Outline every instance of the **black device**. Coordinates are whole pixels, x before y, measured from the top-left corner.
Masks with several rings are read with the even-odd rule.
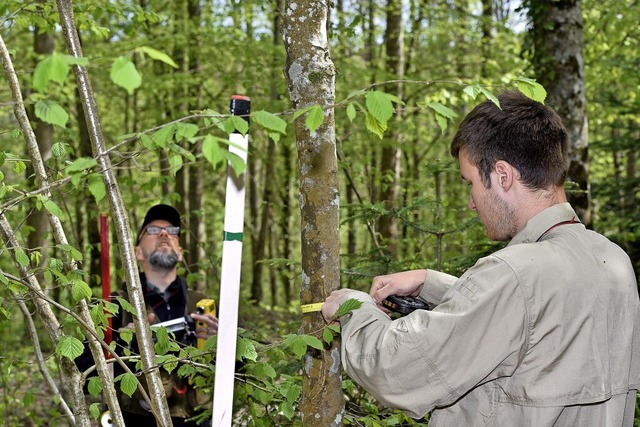
[[[404,315],[408,314],[418,309],[430,310],[431,306],[423,299],[419,297],[392,295],[382,301],[382,305],[392,311]]]

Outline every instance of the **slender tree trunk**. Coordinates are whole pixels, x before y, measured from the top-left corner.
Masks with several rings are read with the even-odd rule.
[[[165,392],[155,360],[151,331],[146,316],[146,310],[135,256],[133,248],[127,210],[125,208],[119,188],[115,179],[110,159],[106,153],[106,145],[93,88],[86,68],[74,64],[73,69],[81,97],[83,108],[88,124],[94,155],[101,170],[116,227],[121,258],[125,267],[124,272],[130,301],[137,314],[134,318],[136,337],[141,356],[141,360],[149,390],[150,403],[158,425],[163,427],[172,425]],[[76,57],[83,57],[76,26],[71,0],[57,0],[60,22],[63,30],[68,53]],[[104,367],[104,357],[101,353],[101,348],[94,340],[90,339],[94,360],[98,361],[100,374],[103,385],[111,396],[114,390],[108,379]],[[90,324],[92,322],[88,312],[86,301],[82,300],[82,312]],[[121,424],[121,415],[119,411],[113,414],[117,419]],[[116,405],[110,404],[110,409],[119,409]]]
[[[396,130],[386,142],[381,154],[380,168],[381,172],[381,183],[380,200],[384,203],[387,210],[391,210],[398,205],[400,193],[400,173],[402,152],[400,146],[400,142],[402,138],[402,132]],[[386,63],[386,71],[392,79],[399,80],[403,79],[404,65],[404,29],[402,17],[402,0],[389,0],[387,4],[387,27],[385,35]],[[397,220],[393,215],[385,215],[380,218],[378,229],[389,258],[394,259],[398,256],[398,250],[399,230]],[[392,92],[402,100],[402,83],[398,81],[392,85]],[[401,118],[401,108],[396,111],[396,118]]]
[[[195,288],[203,293],[207,293],[212,283],[209,279],[213,276],[213,271],[208,271],[204,266],[206,257],[205,244],[207,237],[206,223],[204,219],[204,209],[205,181],[202,177],[200,170],[201,164],[193,163],[187,165],[188,177],[188,195],[189,199],[187,215],[188,219],[190,240],[188,244],[189,264],[191,273],[196,274],[199,279]],[[200,46],[198,32],[200,31],[202,16],[202,8],[199,0],[188,0],[188,15],[190,24],[188,30],[192,34],[188,37],[189,43],[188,75],[201,76],[200,55]],[[188,93],[189,97],[189,111],[205,108],[202,104],[202,85],[200,79],[189,79]],[[191,147],[191,151],[196,159],[200,155],[203,145],[200,141]]]
[[[288,83],[290,98],[295,109],[317,104],[323,107],[324,121],[313,133],[305,126],[303,115],[296,120],[295,129],[298,151],[298,169],[300,182],[302,279],[301,304],[322,302],[331,291],[340,288],[338,170],[335,140],[335,127],[333,106],[335,102],[335,69],[330,57],[326,28],[329,10],[329,2],[312,0],[296,1],[287,0],[285,10],[284,35],[287,58],[284,72]],[[311,427],[324,427],[341,425],[344,403],[342,398],[340,370],[332,368],[339,365],[339,342],[334,342],[323,350],[308,350],[304,360],[302,397],[300,404],[304,425]],[[310,333],[322,329],[324,321],[319,311],[303,314],[302,333]]]
[[[28,235],[28,247],[41,253],[40,265],[33,267],[41,267],[46,265],[48,261],[48,235],[50,228],[45,209],[35,209],[35,202],[27,218],[27,223],[30,227],[30,231]],[[52,124],[40,121],[31,110],[30,115],[30,119],[34,125],[34,130],[40,152],[45,163],[50,160],[53,141],[54,129]],[[54,34],[47,32],[41,32],[41,28],[37,27],[34,30],[34,52],[39,55],[49,55],[54,51],[55,41]],[[36,185],[33,167],[29,163],[25,173],[31,189],[36,189]],[[43,276],[40,268],[37,268],[38,280],[42,283]]]
[[[586,104],[582,30],[583,24],[580,0],[531,0],[529,11],[533,23],[532,32],[534,51],[533,60],[538,81],[545,87],[548,93],[547,101],[560,115],[567,129],[569,138],[569,169],[568,180],[577,184],[577,191],[569,191],[568,196],[583,224],[591,226],[591,213],[588,148],[588,125],[586,113]]]

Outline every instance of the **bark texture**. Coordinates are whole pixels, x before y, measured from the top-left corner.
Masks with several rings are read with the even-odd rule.
[[[329,5],[326,1],[286,1],[283,32],[287,58],[284,71],[292,104],[297,109],[317,104],[323,107],[324,121],[318,129],[311,133],[304,123],[305,114],[295,121],[295,131],[298,153],[298,168],[300,184],[302,277],[301,290],[301,304],[322,302],[330,292],[340,287],[339,262],[339,215],[338,170],[335,140],[334,106],[335,96],[335,69],[330,56],[326,27]],[[305,426],[325,427],[342,425],[344,406],[341,390],[339,343],[334,342],[322,351],[310,350],[305,356],[303,374],[303,391],[300,405]],[[302,333],[311,333],[322,329],[324,322],[319,311],[303,314]]]
[[[588,137],[583,49],[583,23],[580,0],[530,0],[530,14],[532,21],[532,40],[534,48],[533,62],[535,66],[537,79],[546,89],[548,93],[547,103],[554,108],[562,118],[568,132],[569,140],[569,169],[568,180],[576,183],[577,189],[568,192],[569,200],[576,210],[582,222],[589,227],[592,221],[589,176]]]

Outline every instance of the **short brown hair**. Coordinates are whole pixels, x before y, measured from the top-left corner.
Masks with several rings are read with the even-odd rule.
[[[567,153],[568,147],[568,136],[561,119],[552,108],[529,98],[518,91],[507,91],[497,95],[500,104],[500,108],[488,99],[478,105],[465,117],[451,143],[450,152],[457,159],[462,150],[471,163],[479,169],[483,184],[489,189],[490,185],[490,175],[496,162],[502,159],[515,167],[520,173],[523,184],[533,190],[544,189],[554,186],[562,186],[567,175],[568,161]]]

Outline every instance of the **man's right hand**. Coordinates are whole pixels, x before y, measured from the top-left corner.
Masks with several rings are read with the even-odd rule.
[[[425,282],[427,272],[424,268],[419,270],[411,270],[374,277],[369,294],[373,297],[377,304],[379,304],[390,295],[411,296],[418,296]]]

